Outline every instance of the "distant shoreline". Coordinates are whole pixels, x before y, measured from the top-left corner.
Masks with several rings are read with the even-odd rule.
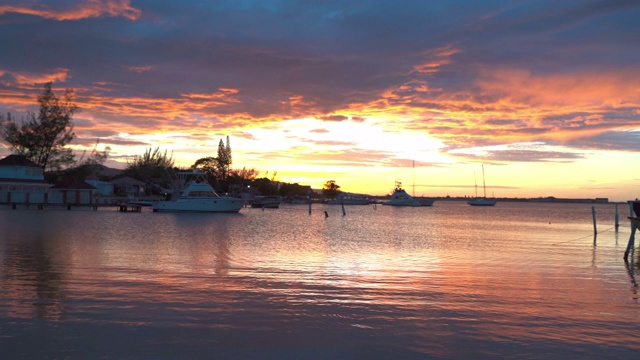
[[[607,198],[562,198],[550,197],[528,198],[506,198],[494,197],[498,202],[521,202],[544,203],[577,203],[600,204],[627,204],[627,201],[611,201]],[[437,201],[468,201],[474,197],[440,197],[418,196],[414,196],[417,198],[426,198],[433,199]],[[390,198],[387,196],[376,196],[375,198],[379,200],[384,200]]]

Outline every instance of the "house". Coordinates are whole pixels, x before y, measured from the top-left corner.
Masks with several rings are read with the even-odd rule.
[[[49,204],[76,205],[88,205],[93,203],[93,193],[96,189],[95,187],[78,178],[66,178],[51,187],[49,197]]]
[[[96,175],[90,175],[85,181],[96,188],[93,193],[94,196],[98,195],[99,196],[114,196],[114,184],[104,181],[100,181]]]
[[[119,196],[136,197],[145,196],[145,183],[141,181],[126,176],[111,181],[114,187],[114,193]]]
[[[0,203],[9,203],[14,204],[19,203],[28,204],[32,203],[37,204],[43,204],[47,202],[48,193],[51,185],[44,180],[44,170],[22,155],[10,155],[0,160]]]

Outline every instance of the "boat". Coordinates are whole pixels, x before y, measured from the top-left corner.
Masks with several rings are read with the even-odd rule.
[[[181,172],[177,173],[179,189],[173,193],[178,195],[169,200],[155,202],[152,206],[153,212],[203,212],[226,213],[237,213],[244,205],[244,200],[238,198],[218,195],[205,179],[204,173],[195,170],[188,172]]]
[[[400,181],[395,181],[395,188],[390,200],[383,203],[383,205],[398,206],[403,206],[418,207],[423,206],[421,202],[410,195],[403,189]]]
[[[367,197],[360,195],[350,193],[346,192],[341,192],[335,199],[331,200],[328,204],[337,205],[368,205],[372,203],[371,199]]]
[[[254,208],[271,208],[275,209],[279,208],[281,201],[282,203],[282,198],[279,196],[256,196],[252,202],[251,203],[251,207]]]
[[[433,206],[435,199],[432,199],[424,197],[416,197],[415,194],[415,161],[413,161],[413,188],[412,192],[414,199],[415,199],[420,202],[420,206]]]
[[[477,194],[477,182],[475,186],[476,190],[476,196],[475,198],[468,201],[468,204],[472,206],[495,206],[497,202],[497,200],[492,198],[487,198],[486,195],[486,186],[484,172],[484,165],[482,165],[483,182],[484,196],[482,197],[478,197]],[[475,176],[474,179],[475,181]]]

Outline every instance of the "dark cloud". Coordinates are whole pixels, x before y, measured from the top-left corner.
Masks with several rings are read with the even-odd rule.
[[[0,111],[27,110],[42,82],[49,81],[76,89],[84,112],[76,127],[85,137],[116,134],[115,129],[133,134],[190,129],[218,131],[311,116],[326,121],[363,121],[372,114],[391,112],[414,120],[404,125],[411,130],[428,132],[454,148],[522,141],[555,141],[582,148],[598,147],[638,151],[631,136],[617,130],[638,127],[640,100],[635,89],[640,75],[639,60],[640,4],[636,1],[533,1],[527,2],[481,1],[305,1],[299,2],[259,1],[174,2],[111,0],[96,1],[28,2],[10,0],[0,7]],[[495,153],[495,159],[523,161],[570,160],[576,155],[520,151]]]
[[[340,115],[328,115],[326,116],[322,116],[318,117],[319,120],[330,121],[337,121],[337,122],[349,120],[349,118],[348,116]]]
[[[608,131],[594,136],[577,139],[570,142],[571,147],[588,150],[606,150],[627,151],[640,152],[640,131]]]

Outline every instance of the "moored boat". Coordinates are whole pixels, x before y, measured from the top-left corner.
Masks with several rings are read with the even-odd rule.
[[[210,185],[206,181],[202,173],[195,171],[193,172],[182,172],[178,173],[178,179],[182,185],[187,184],[183,189],[179,190],[179,196],[172,200],[161,201],[155,202],[152,206],[154,212],[210,212],[237,213],[244,205],[244,200],[232,197],[218,195]]]
[[[337,197],[329,202],[329,204],[336,205],[368,205],[372,203],[371,199],[367,197],[360,195],[344,192],[340,192]]]
[[[423,206],[421,202],[410,195],[403,189],[400,181],[396,181],[395,189],[389,201],[383,203],[383,205],[398,206],[407,206],[416,207]]]
[[[497,200],[492,198],[487,198],[486,195],[486,186],[484,172],[484,165],[482,165],[483,185],[483,189],[484,196],[482,197],[478,197],[477,194],[477,182],[475,186],[476,192],[476,198],[469,200],[467,203],[472,206],[495,206],[497,202]],[[475,176],[474,179],[475,181]]]
[[[254,208],[271,208],[275,209],[279,208],[281,201],[282,203],[282,198],[279,196],[256,196],[252,202],[251,203],[251,207]]]

